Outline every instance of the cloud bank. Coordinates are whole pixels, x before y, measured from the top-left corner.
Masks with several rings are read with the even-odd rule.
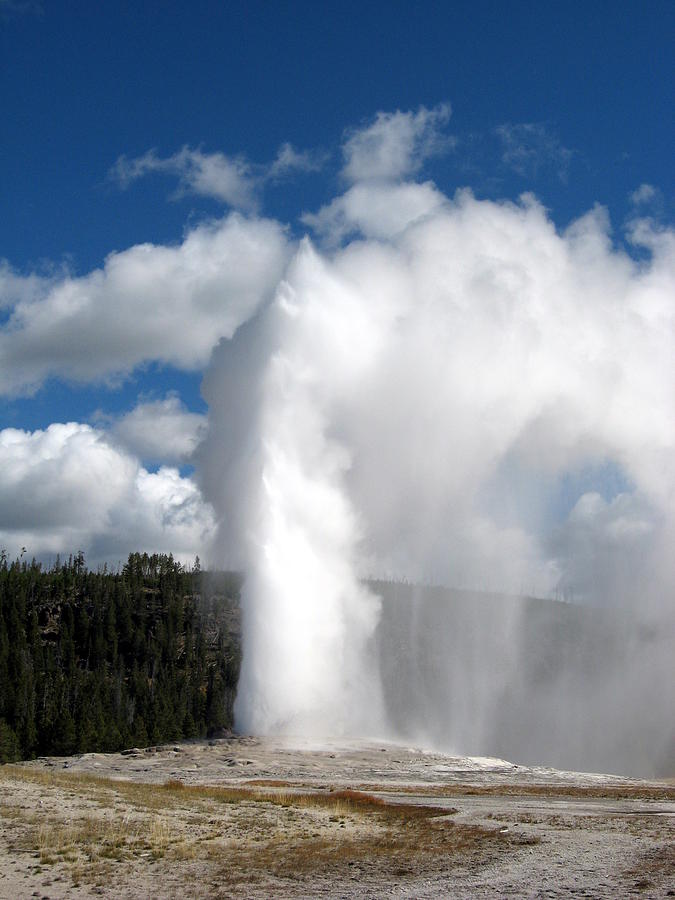
[[[283,226],[269,219],[245,218],[234,212],[221,221],[197,225],[177,247],[143,244],[109,255],[103,267],[81,277],[62,275],[51,278],[22,277],[6,265],[0,270],[0,294],[12,311],[0,332],[0,394],[30,393],[51,376],[82,383],[118,377],[151,360],[197,371],[207,363],[212,348],[220,337],[228,337],[271,296],[285,266],[290,246]]]
[[[215,526],[213,512],[190,479],[181,477],[177,469],[165,466],[151,473],[131,455],[112,443],[104,432],[84,423],[51,424],[47,429],[30,432],[14,429],[0,430],[0,545],[13,559],[25,546],[30,557],[47,558],[82,548],[90,565],[125,559],[128,553],[143,548],[150,552],[172,552],[176,558],[188,562],[209,543]]]
[[[132,410],[118,417],[112,417],[101,414],[95,417],[96,424],[109,425],[109,437],[128,451],[147,463],[176,464],[189,463],[197,447],[206,434],[208,426],[206,415],[190,412],[175,393],[158,400],[142,400]]]

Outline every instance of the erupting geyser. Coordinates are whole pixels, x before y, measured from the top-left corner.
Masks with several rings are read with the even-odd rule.
[[[271,303],[216,350],[204,384],[212,425],[201,458],[202,482],[222,519],[221,538],[229,563],[244,566],[244,657],[237,707],[238,724],[247,731],[323,735],[400,735],[402,717],[391,717],[391,670],[379,657],[384,645],[378,630],[387,600],[363,579],[374,574],[506,594],[563,598],[640,622],[642,631],[599,657],[581,681],[568,654],[523,676],[522,635],[529,626],[519,605],[492,601],[484,609],[499,658],[480,655],[480,624],[438,619],[448,635],[433,634],[433,654],[454,654],[439,670],[447,680],[434,698],[407,695],[417,735],[456,751],[494,753],[500,698],[517,684],[530,712],[540,704],[541,718],[527,718],[528,740],[547,758],[544,706],[562,726],[556,733],[557,762],[590,763],[620,745],[631,728],[643,731],[616,765],[660,766],[672,751],[675,504],[675,258],[673,234],[643,220],[631,223],[626,238],[643,251],[639,262],[610,242],[607,215],[598,207],[559,233],[536,198],[525,195],[518,204],[478,200],[467,190],[450,198],[411,177],[448,110],[380,116],[370,128],[352,135],[345,147],[347,192],[306,220],[317,238],[301,240]],[[417,632],[409,615],[398,639],[401,654],[431,666],[429,632]]]

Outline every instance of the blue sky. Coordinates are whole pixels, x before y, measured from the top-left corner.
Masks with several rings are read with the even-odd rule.
[[[153,148],[166,157],[186,144],[266,163],[286,140],[301,148],[337,148],[343,131],[382,110],[409,109],[450,101],[454,112],[450,130],[463,144],[438,162],[430,173],[447,190],[467,183],[490,194],[511,196],[534,187],[562,223],[597,202],[609,205],[618,221],[626,214],[627,194],[646,181],[668,192],[671,184],[673,4],[667,2],[542,4],[538,3],[220,3],[5,3],[1,29],[2,149],[0,246],[5,257],[21,268],[69,258],[78,272],[97,266],[108,252],[142,241],[176,241],[189,217],[215,211],[193,197],[167,204],[170,185],[152,182],[121,194],[105,177],[120,154],[135,157]],[[553,163],[523,177],[501,166],[493,130],[502,124],[539,123],[572,155],[566,181],[559,180]],[[293,222],[299,210],[317,207],[332,189],[325,177],[298,180],[292,188],[268,192],[267,210]]]
[[[672,64],[675,9],[669,2],[621,3],[448,2],[404,3],[122,2],[76,3],[0,0],[0,202],[0,257],[15,281],[1,283],[0,326],[9,334],[20,291],[34,300],[66,276],[87,293],[90,273],[100,270],[109,254],[144,244],[175,248],[199,225],[221,221],[231,210],[283,224],[288,242],[308,231],[302,213],[314,213],[345,190],[342,147],[352,130],[366,127],[378,112],[453,109],[438,127],[440,146],[424,155],[414,177],[432,182],[447,196],[468,185],[478,199],[500,200],[533,191],[560,230],[598,203],[609,210],[615,243],[624,246],[624,225],[635,213],[635,192],[643,187],[639,204],[660,226],[672,223]],[[151,475],[162,465],[177,465],[184,476],[192,471],[189,451],[165,460],[132,430],[141,424],[122,419],[140,405],[150,417],[161,409],[182,427],[195,429],[207,407],[199,389],[209,353],[200,347],[187,359],[178,346],[160,358],[130,353],[97,368],[104,344],[91,343],[92,360],[85,360],[89,332],[73,324],[69,336],[84,356],[73,363],[76,350],[68,346],[68,365],[60,365],[57,331],[49,365],[38,365],[47,337],[38,335],[28,349],[34,355],[29,376],[11,354],[4,358],[6,382],[0,401],[0,429],[40,430],[71,420],[109,433]],[[231,194],[195,187],[202,163],[219,155],[238,170],[248,195],[233,202]],[[21,532],[5,514],[4,540],[12,544],[32,533],[28,514]],[[64,529],[43,547],[81,536]],[[296,157],[274,168],[288,143]],[[100,301],[114,303],[115,292]]]
[[[167,157],[186,145],[268,163],[284,142],[333,154],[322,171],[273,186],[265,192],[263,210],[298,229],[300,212],[318,208],[336,189],[340,139],[345,128],[358,125],[379,110],[408,109],[450,101],[456,149],[427,165],[427,173],[447,192],[468,184],[480,196],[513,198],[532,189],[562,226],[597,202],[607,206],[618,230],[629,211],[628,195],[645,182],[662,189],[666,214],[672,215],[672,39],[675,16],[672,3],[491,3],[220,3],[48,3],[0,2],[0,85],[2,102],[0,255],[22,273],[67,263],[78,275],[100,266],[107,253],[146,241],[175,243],[188,223],[223,211],[219,203],[192,195],[171,201],[173,185],[167,178],[155,177],[122,192],[107,176],[119,156],[137,157],[152,148]],[[134,390],[176,389],[199,408],[198,380],[176,372],[152,370],[112,396],[50,385],[49,394],[0,407],[4,421],[18,427],[43,427],[55,418],[87,416],[100,404],[116,408],[129,404]],[[540,128],[529,158],[508,161],[497,129],[504,125]]]

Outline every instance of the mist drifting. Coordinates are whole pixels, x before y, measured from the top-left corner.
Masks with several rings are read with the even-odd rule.
[[[259,733],[378,736],[416,740],[457,752],[529,754],[559,765],[651,770],[673,762],[675,589],[675,235],[642,218],[627,225],[631,255],[612,242],[607,213],[597,206],[560,233],[534,195],[513,203],[478,199],[467,189],[445,197],[433,184],[414,180],[424,158],[440,151],[448,107],[411,113],[384,114],[345,140],[344,193],[303,220],[313,234],[298,242],[272,300],[215,349],[203,386],[211,423],[198,460],[202,488],[219,515],[219,545],[224,563],[244,567],[244,656],[237,703],[238,728]],[[604,619],[570,629],[512,599],[522,595],[570,600]],[[446,598],[444,612],[412,595],[404,604],[368,576],[447,585],[462,591]],[[540,666],[532,664],[533,647],[548,647]]]

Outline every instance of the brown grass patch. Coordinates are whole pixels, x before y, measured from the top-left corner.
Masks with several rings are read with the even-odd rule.
[[[244,784],[251,786],[276,788],[274,787],[296,787],[294,783],[287,780],[279,779],[271,779],[258,778],[254,779],[249,779],[244,782]]]
[[[624,870],[623,877],[627,880],[635,879],[633,887],[638,890],[647,890],[651,889],[664,880],[671,888],[675,881],[675,844],[671,843],[667,844],[659,843],[659,844],[641,853],[639,857],[629,869]]]
[[[31,802],[44,801],[38,816],[33,809],[5,804],[6,821],[17,827],[17,846],[34,853],[42,865],[66,865],[74,882],[97,882],[108,877],[112,865],[118,877],[153,863],[186,861],[232,885],[266,878],[345,877],[357,870],[379,877],[415,875],[471,860],[472,866],[481,865],[522,841],[497,829],[452,823],[453,810],[418,803],[392,802],[361,790],[311,790],[288,784],[188,785],[173,777],[162,784],[141,783],[66,772],[48,772],[24,766],[7,766],[0,768],[0,781],[36,785]]]
[[[466,785],[460,784],[387,786],[368,784],[360,785],[360,789],[367,791],[380,791],[389,793],[408,794],[432,797],[459,797],[464,796],[545,797],[550,799],[561,798],[590,799],[675,801],[675,788],[668,785],[602,785],[595,786],[573,785],[541,785],[509,783],[496,785]]]

